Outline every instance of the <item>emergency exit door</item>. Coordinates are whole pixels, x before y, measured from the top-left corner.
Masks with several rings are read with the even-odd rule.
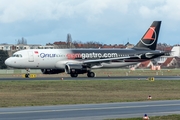
[[[28,53],[28,61],[30,62],[34,62],[34,58],[33,53],[34,52],[30,51]]]

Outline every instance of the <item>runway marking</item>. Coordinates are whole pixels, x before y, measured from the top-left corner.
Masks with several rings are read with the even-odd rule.
[[[160,105],[145,105],[135,106],[131,106],[117,107],[109,107],[95,108],[85,108],[75,109],[71,109],[57,110],[41,110],[31,111],[27,111],[13,112],[0,112],[1,116],[3,114],[20,114],[33,113],[37,113],[52,112],[58,112],[73,111],[88,110],[100,110],[104,109],[102,110],[107,109],[115,109],[130,108],[138,108],[149,107],[153,107],[158,106],[156,107],[165,106],[180,106],[180,104],[162,104]],[[42,105],[41,107],[43,107]]]

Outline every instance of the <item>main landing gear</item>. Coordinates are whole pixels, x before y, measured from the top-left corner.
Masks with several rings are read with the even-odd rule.
[[[87,77],[95,77],[96,74],[93,72],[88,72],[87,75]]]
[[[93,72],[89,72],[91,71],[87,72],[87,77],[95,77],[97,75]],[[70,76],[73,77],[78,77],[78,74],[76,73],[71,73]]]
[[[75,73],[71,73],[70,76],[73,77],[77,77],[79,75]]]

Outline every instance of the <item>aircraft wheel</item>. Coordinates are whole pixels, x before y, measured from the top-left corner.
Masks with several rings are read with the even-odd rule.
[[[87,75],[89,77],[95,77],[95,73],[93,72],[88,72]]]
[[[25,74],[25,78],[29,78],[29,74]]]
[[[70,74],[72,78],[73,77],[77,77],[79,75],[77,74]]]

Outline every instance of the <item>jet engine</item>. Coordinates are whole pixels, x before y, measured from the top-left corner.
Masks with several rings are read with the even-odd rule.
[[[87,73],[88,72],[88,68],[87,67],[80,64],[66,64],[65,67],[65,72],[68,74],[80,74]]]

